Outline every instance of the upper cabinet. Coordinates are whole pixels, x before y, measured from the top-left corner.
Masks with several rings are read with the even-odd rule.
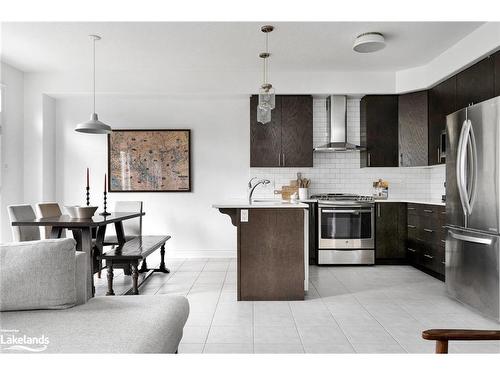
[[[258,96],[254,95],[250,99],[250,167],[313,167],[313,101],[311,95],[276,95],[276,107],[272,111],[272,119],[270,123],[262,124],[257,122],[256,113],[258,102]]]
[[[473,104],[492,98],[495,94],[494,82],[495,58],[492,56],[484,59],[475,64],[463,71],[457,74],[457,83],[456,91],[457,109],[461,109]]]
[[[399,145],[399,165],[403,167],[422,166],[426,166],[428,162],[428,93],[426,90],[407,94],[399,95],[398,100]]]
[[[361,167],[398,167],[398,95],[368,95],[361,98],[360,109],[360,141],[361,145],[365,150],[361,152],[360,161]]]
[[[456,95],[456,76],[453,76],[429,90],[429,108],[428,151],[428,164],[431,165],[441,164],[445,163],[444,152],[445,152],[443,143],[446,126],[446,116],[456,111],[457,110]]]
[[[494,72],[495,86],[495,96],[500,96],[500,51],[499,51],[493,55],[495,68]]]

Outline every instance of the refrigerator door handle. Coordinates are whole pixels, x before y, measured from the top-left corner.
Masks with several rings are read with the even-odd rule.
[[[471,178],[469,195],[468,199],[469,207],[469,215],[471,215],[473,207],[475,202],[477,189],[478,159],[476,142],[474,132],[471,121],[467,120],[469,124],[468,129],[468,144],[469,144],[468,148],[470,152],[471,162],[470,160],[471,172]]]
[[[462,126],[458,143],[457,152],[456,172],[457,184],[458,191],[462,207],[465,215],[469,214],[468,213],[468,204],[466,186],[465,177],[465,173],[466,151],[468,135],[468,124],[465,120]]]
[[[492,239],[488,238],[475,237],[456,233],[450,231],[450,236],[454,238],[455,239],[463,241],[486,245],[490,246],[493,242]]]

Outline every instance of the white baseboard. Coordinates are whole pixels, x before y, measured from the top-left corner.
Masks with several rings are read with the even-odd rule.
[[[237,252],[236,250],[171,250],[169,251],[167,246],[167,256],[171,258],[236,258]]]

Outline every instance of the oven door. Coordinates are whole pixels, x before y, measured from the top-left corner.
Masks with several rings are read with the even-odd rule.
[[[374,227],[373,206],[361,206],[345,206],[341,207],[333,206],[319,206],[318,211],[318,227],[319,249],[374,249]]]

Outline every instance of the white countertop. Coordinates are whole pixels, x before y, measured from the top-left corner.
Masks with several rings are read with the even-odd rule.
[[[307,204],[298,202],[299,203],[291,203],[287,201],[270,200],[262,199],[260,200],[258,199],[250,204],[249,204],[247,200],[230,200],[216,203],[211,206],[214,208],[276,208],[297,208],[308,209],[309,206]]]
[[[439,200],[423,200],[403,199],[389,199],[381,200],[383,199],[377,200],[376,198],[375,202],[378,203],[382,203],[386,202],[391,203],[407,203],[420,204],[433,205],[444,206],[447,204],[446,203]]]

